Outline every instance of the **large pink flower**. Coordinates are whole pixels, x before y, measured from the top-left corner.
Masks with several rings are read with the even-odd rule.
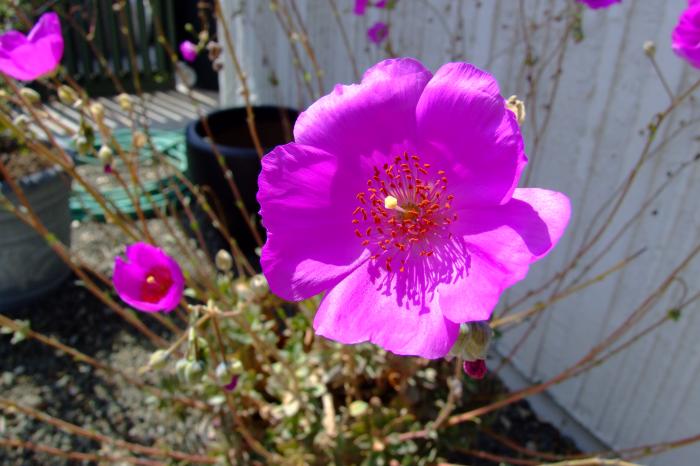
[[[679,21],[672,34],[672,47],[675,53],[686,60],[694,67],[700,68],[700,0],[689,0],[688,6],[680,16]]]
[[[181,270],[177,262],[157,247],[144,243],[136,243],[126,248],[126,262],[120,257],[115,258],[113,277],[114,286],[121,299],[134,308],[146,312],[171,311],[177,307],[183,295],[185,281]]]
[[[594,9],[605,8],[613,4],[617,3],[621,3],[622,0],[577,0],[578,2],[586,4],[589,7]]]
[[[494,77],[468,63],[448,63],[433,75],[414,58],[384,60],[367,71],[360,84],[340,85],[302,112],[294,128],[295,142],[278,147],[263,158],[258,197],[268,239],[262,251],[261,265],[273,292],[288,300],[300,300],[326,291],[313,323],[318,334],[346,344],[370,341],[397,354],[438,358],[447,354],[458,336],[460,322],[488,320],[503,290],[524,278],[531,263],[545,256],[561,236],[569,220],[570,206],[566,196],[549,190],[516,188],[526,161],[521,134],[515,115],[507,108]]]
[[[27,81],[33,80],[52,72],[59,66],[63,54],[64,44],[59,19],[57,14],[52,11],[41,16],[39,20],[27,36],[17,31],[12,30],[0,35],[0,71],[16,79]]]

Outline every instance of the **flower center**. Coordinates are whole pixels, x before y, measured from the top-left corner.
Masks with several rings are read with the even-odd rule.
[[[404,272],[407,261],[414,257],[429,257],[433,255],[434,249],[452,236],[448,226],[458,218],[450,205],[455,196],[447,193],[447,179],[443,170],[432,173],[430,164],[421,162],[418,156],[405,153],[394,158],[393,163],[384,164],[381,170],[375,166],[373,175],[367,180],[367,189],[355,195],[360,205],[354,210],[352,223],[356,226],[355,233],[362,245],[368,247],[372,253],[371,259],[376,261],[381,258],[385,268],[390,272],[394,266],[400,272]]]
[[[167,294],[173,284],[173,281],[170,272],[166,267],[161,266],[157,266],[150,269],[146,276],[145,282],[141,285],[141,299],[146,302],[152,303],[156,303],[162,300]]]

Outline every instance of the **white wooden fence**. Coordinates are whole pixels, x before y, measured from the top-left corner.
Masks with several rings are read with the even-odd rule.
[[[655,112],[663,110],[670,101],[641,47],[645,40],[656,41],[658,61],[674,92],[687,88],[700,74],[671,53],[670,34],[687,0],[625,0],[607,10],[585,11],[582,23],[585,37],[581,43],[567,42],[560,78],[549,121],[535,149],[532,121],[526,122],[525,135],[531,160],[528,184],[563,191],[572,198],[574,214],[570,228],[556,251],[546,260],[534,266],[527,280],[511,291],[504,301],[511,300],[544,281],[571,259],[599,207],[606,202],[637,160],[645,141],[643,131]],[[700,240],[700,171],[692,162],[671,183],[586,277],[591,277],[644,247],[642,256],[622,272],[553,306],[541,318],[504,375],[512,384],[546,380],[574,363],[625,319]],[[603,365],[551,389],[539,405],[544,416],[559,405],[588,435],[574,432],[581,445],[596,448],[592,438],[618,449],[700,434],[700,310],[697,304],[685,309],[679,323],[669,323]],[[563,23],[552,17],[572,0],[400,0],[391,17],[391,41],[397,54],[417,57],[432,69],[449,60],[467,60],[496,74],[504,94],[528,94],[524,33],[526,29],[538,60],[546,60],[559,46]],[[300,41],[294,42],[302,59],[296,64],[287,37],[268,1],[224,1],[229,27],[256,103],[274,103],[303,108],[312,101],[302,75],[306,70],[313,86],[317,80]],[[657,142],[673,135],[683,120],[692,123],[650,156],[609,232],[618,230],[672,174],[698,153],[698,106],[692,103],[681,109],[659,133]],[[357,80],[328,0],[295,1],[322,70],[324,87]],[[352,14],[352,0],[335,0],[360,72],[385,56],[384,50],[368,42],[365,31],[375,20],[387,20],[387,13],[371,8],[363,18]],[[689,296],[697,291],[700,265],[695,261],[667,296],[661,299],[637,328],[642,329],[677,304],[687,286]],[[694,445],[644,460],[656,466],[690,466],[700,464],[700,445]],[[529,112],[542,126],[558,63],[553,58],[538,82],[537,108],[529,107]],[[231,61],[226,61],[222,75],[222,105],[236,105],[242,102]],[[524,325],[504,336],[496,350],[507,355],[528,327]]]

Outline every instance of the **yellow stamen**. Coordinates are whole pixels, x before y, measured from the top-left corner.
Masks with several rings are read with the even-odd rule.
[[[146,282],[150,284],[152,284],[156,282],[155,277],[152,275],[148,275],[146,278]]]
[[[398,206],[398,199],[393,196],[390,195],[385,197],[384,202],[384,207],[387,209],[396,209]]]

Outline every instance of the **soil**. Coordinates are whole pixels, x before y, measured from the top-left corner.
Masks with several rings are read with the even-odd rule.
[[[0,137],[0,160],[8,171],[10,176],[13,180],[17,180],[23,177],[50,167],[44,158],[30,151],[23,152],[18,150],[17,144],[13,141]],[[4,181],[4,176],[0,172],[0,182]]]

